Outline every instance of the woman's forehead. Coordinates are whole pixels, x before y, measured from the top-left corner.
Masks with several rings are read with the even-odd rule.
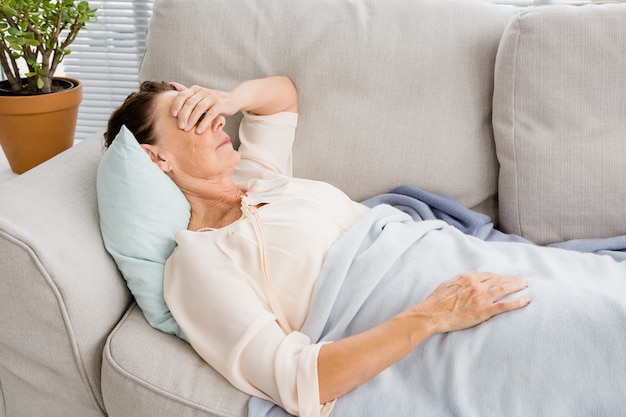
[[[171,109],[174,100],[178,93],[177,91],[167,91],[157,95],[156,99],[157,111],[159,118],[168,124],[173,122],[176,123],[176,117],[172,116]]]
[[[171,107],[175,97],[179,93],[176,91],[167,91],[157,95],[155,98],[156,110],[157,118],[155,122],[159,127],[158,128],[159,131],[165,128],[169,128],[171,126],[177,126],[177,118],[171,115]]]
[[[171,106],[174,100],[178,93],[178,92],[173,90],[171,91],[167,91],[157,95],[156,99],[157,101],[157,105],[161,111],[167,111],[167,113],[170,113]]]

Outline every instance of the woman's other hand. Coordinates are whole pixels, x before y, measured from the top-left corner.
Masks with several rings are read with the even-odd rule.
[[[408,310],[407,313],[414,314],[430,319],[434,333],[442,333],[469,328],[481,323],[498,314],[525,307],[530,301],[529,297],[503,298],[527,288],[527,282],[519,277],[509,276],[503,276],[487,272],[476,273],[472,272],[459,275],[442,283],[421,303]]]

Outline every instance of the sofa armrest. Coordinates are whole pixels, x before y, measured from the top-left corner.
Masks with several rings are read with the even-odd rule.
[[[100,235],[96,199],[95,177],[98,162],[102,154],[102,134],[98,134],[21,176],[0,185],[0,256],[2,263],[0,270],[0,377],[7,415],[38,415],[45,409],[49,415],[105,415],[100,388],[101,357],[106,338],[124,313],[130,302],[130,296],[116,266],[103,247]]]

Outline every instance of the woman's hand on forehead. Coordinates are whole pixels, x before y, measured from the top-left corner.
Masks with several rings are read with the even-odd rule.
[[[175,96],[171,106],[171,113],[173,117],[177,117],[179,128],[189,131],[196,127],[196,132],[200,134],[211,127],[214,119],[221,115],[227,116],[235,113],[239,110],[234,108],[228,92],[206,88],[195,85],[188,88],[179,83],[169,83],[178,91],[178,95]]]

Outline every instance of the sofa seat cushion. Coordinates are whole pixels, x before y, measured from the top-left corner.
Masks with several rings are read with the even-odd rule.
[[[102,392],[106,409],[109,417],[124,416],[142,417],[191,416],[233,417],[246,416],[249,396],[234,388],[196,354],[188,344],[176,337],[152,328],[145,319],[140,309],[134,303],[109,337],[104,350],[102,370]]]
[[[499,48],[496,62],[493,119],[497,154],[500,165],[499,182],[500,225],[505,231],[517,234],[540,244],[583,238],[601,238],[626,234],[626,105],[626,61],[623,54],[626,41],[626,5],[607,4],[580,6],[552,6],[527,9],[517,14],[505,31]]]

